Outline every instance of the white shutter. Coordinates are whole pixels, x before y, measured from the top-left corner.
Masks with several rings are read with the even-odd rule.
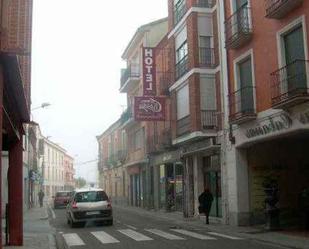
[[[216,98],[216,83],[215,78],[216,77],[212,76],[201,75],[200,80],[200,90],[201,106],[201,110],[215,110],[217,109]]]
[[[189,87],[187,83],[186,85],[177,91],[177,120],[178,120],[187,116],[190,114],[189,105]]]
[[[187,39],[187,30],[186,25],[177,35],[175,38],[175,50],[177,50]]]
[[[212,21],[211,17],[207,16],[198,16],[198,32],[199,36],[211,36],[213,35],[213,31],[212,26],[213,28]]]

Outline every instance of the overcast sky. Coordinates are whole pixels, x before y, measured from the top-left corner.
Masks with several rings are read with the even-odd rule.
[[[98,155],[98,149],[95,137],[103,132],[110,125],[118,119],[126,103],[125,95],[119,93],[120,79],[120,69],[126,65],[121,59],[121,55],[130,40],[138,27],[147,23],[167,16],[167,0],[120,0],[116,1],[100,0],[34,0],[33,34],[32,71],[32,108],[39,106],[44,102],[48,102],[52,105],[45,109],[38,109],[33,111],[33,119],[39,123],[44,136],[50,136],[50,140],[58,144],[67,150],[69,154],[75,158],[77,175],[92,181],[96,180],[97,162],[83,164],[79,163],[95,160]]]

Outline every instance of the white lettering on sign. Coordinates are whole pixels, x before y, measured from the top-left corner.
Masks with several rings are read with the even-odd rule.
[[[143,85],[144,89],[144,96],[147,96],[152,95],[152,96],[156,95],[155,82],[155,66],[153,49],[151,48],[144,48],[143,59],[144,64],[143,62],[144,71],[143,69],[144,77],[144,81]]]

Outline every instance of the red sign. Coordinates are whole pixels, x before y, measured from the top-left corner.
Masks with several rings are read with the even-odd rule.
[[[165,119],[165,98],[163,97],[148,97],[145,96],[141,97],[135,97],[134,100],[134,117],[136,121],[164,121]]]
[[[155,57],[154,48],[144,47],[143,50],[143,95],[146,96],[155,96],[156,94],[156,74],[155,61]]]

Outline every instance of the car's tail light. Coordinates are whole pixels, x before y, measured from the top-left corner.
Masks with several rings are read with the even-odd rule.
[[[77,203],[74,201],[72,204],[72,208],[75,209],[79,208],[77,207]]]
[[[112,208],[112,204],[110,199],[106,202],[108,203],[107,206],[108,208]]]

